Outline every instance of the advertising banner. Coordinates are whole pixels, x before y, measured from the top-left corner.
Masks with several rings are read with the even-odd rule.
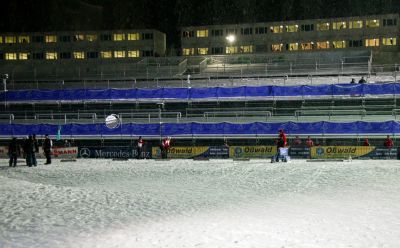
[[[229,149],[229,157],[232,158],[270,158],[275,155],[276,155],[277,151],[277,150],[276,146],[231,146]]]
[[[137,156],[137,151],[135,147],[127,146],[115,146],[111,147],[80,147],[79,150],[78,157],[81,158],[136,158]],[[151,154],[150,150],[145,146],[142,152],[141,157],[141,158],[145,158],[148,159],[152,157]]]
[[[292,158],[296,158],[309,159],[310,157],[310,151],[311,149],[307,147],[290,147],[289,150],[289,156]]]
[[[316,147],[312,147],[311,150],[311,158],[314,159],[320,159],[339,158],[343,158],[348,159],[346,158],[369,157],[373,153],[376,148],[373,146],[320,146]]]
[[[209,157],[209,147],[207,146],[200,146],[198,147],[173,147],[169,149],[168,154],[168,158],[181,158],[185,159],[197,157]],[[161,158],[161,152],[159,147],[153,147],[152,150],[152,154],[153,158]]]
[[[52,150],[53,157],[56,158],[77,158],[78,156],[78,147],[54,147]],[[44,157],[42,148],[39,148],[40,152],[44,159]]]

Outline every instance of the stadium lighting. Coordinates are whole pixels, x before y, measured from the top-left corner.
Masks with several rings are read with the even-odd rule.
[[[235,42],[236,38],[234,35],[230,35],[226,37],[226,38],[229,43],[231,43]]]

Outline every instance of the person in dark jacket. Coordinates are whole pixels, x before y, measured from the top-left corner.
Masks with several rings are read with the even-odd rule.
[[[45,139],[43,143],[43,148],[46,159],[46,163],[44,164],[51,164],[51,156],[52,142],[50,138],[49,139],[48,134],[46,134],[45,137]]]
[[[9,162],[9,166],[12,167],[10,166],[16,167],[17,163],[17,158],[19,154],[20,149],[19,145],[17,141],[17,138],[14,137],[9,144],[8,150],[8,154],[10,159]]]
[[[168,157],[168,152],[170,148],[171,142],[171,138],[169,137],[167,137],[163,139],[160,147],[161,149],[161,153],[162,159],[167,159]]]
[[[144,141],[141,136],[140,136],[137,141],[136,148],[137,153],[136,156],[137,159],[141,159],[142,157],[142,153],[144,146]]]
[[[36,138],[36,136],[37,135],[33,134],[32,139],[33,146],[32,159],[32,164],[33,166],[37,166],[36,152],[37,154],[39,151],[39,147],[38,142]]]
[[[34,150],[33,138],[30,134],[26,140],[25,140],[23,145],[24,155],[26,160],[26,164],[28,167],[32,167],[33,161],[32,161]]]

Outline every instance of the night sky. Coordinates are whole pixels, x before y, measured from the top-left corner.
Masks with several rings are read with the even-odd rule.
[[[126,29],[135,28],[154,28],[166,33],[168,47],[179,47],[179,27],[193,25],[230,24],[247,22],[282,21],[288,20],[322,18],[390,13],[398,13],[400,9],[400,0],[316,0],[312,1],[308,0],[206,0],[202,1],[196,0],[3,0],[2,5],[2,13],[0,23],[0,32],[10,32],[80,30]]]

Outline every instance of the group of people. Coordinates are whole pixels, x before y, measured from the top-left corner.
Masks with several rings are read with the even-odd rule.
[[[171,146],[171,137],[166,137],[161,141],[160,145],[161,157],[163,159],[167,159],[168,157],[168,152]],[[144,158],[143,153],[145,143],[142,137],[141,136],[137,139],[136,144],[136,158],[138,159],[140,159]]]
[[[279,136],[276,142],[277,144],[277,148],[284,147],[287,145],[287,140],[286,135],[282,129],[281,129],[277,132],[279,132]],[[383,145],[386,149],[390,149],[394,147],[394,143],[392,139],[391,140],[390,135],[387,135],[387,136],[383,144]],[[304,146],[304,145],[301,139],[300,139],[298,135],[296,135],[296,136],[292,143],[293,146]],[[315,146],[314,142],[313,141],[310,136],[308,136],[305,142],[305,147],[311,148],[311,147]],[[371,145],[368,138],[365,138],[363,142],[363,146],[369,146]],[[316,145],[318,146],[320,145],[318,144]]]
[[[364,77],[360,77],[362,78],[358,81],[359,84],[363,84],[367,83],[367,82]],[[354,78],[353,77],[350,83],[352,84],[355,84],[356,82]]]
[[[24,139],[22,143],[22,149],[23,153],[22,154],[26,161],[26,165],[29,167],[36,166],[38,165],[36,155],[39,151],[39,144],[35,134],[33,134]],[[16,137],[13,137],[9,144],[8,148],[9,162],[9,167],[17,167],[17,159],[21,154],[21,147],[19,142]],[[51,164],[51,158],[52,142],[46,133],[42,146],[44,154],[46,158],[46,164]]]

